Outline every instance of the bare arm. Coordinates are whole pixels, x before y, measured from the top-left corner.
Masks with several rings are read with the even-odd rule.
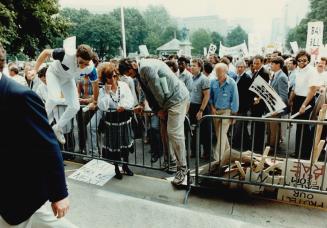
[[[35,72],[39,72],[38,71],[40,67],[45,61],[51,57],[53,50],[51,49],[47,49],[43,50],[39,56],[36,61],[35,67],[34,68]]]
[[[204,90],[203,91],[203,97],[200,109],[198,113],[197,114],[197,118],[198,120],[202,118],[204,109],[205,109],[208,103],[210,96],[210,90],[208,89]]]
[[[315,95],[317,91],[320,88],[317,86],[311,86],[309,89],[309,91],[306,98],[301,107],[299,111],[300,113],[304,113],[305,111],[305,109],[306,107]]]
[[[29,80],[33,80],[40,67],[52,54],[53,49],[47,49],[43,50],[37,59],[36,62],[34,69],[28,71],[26,76]]]

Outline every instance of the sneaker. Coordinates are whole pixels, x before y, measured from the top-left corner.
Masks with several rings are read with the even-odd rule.
[[[169,171],[167,170],[172,171],[176,171],[177,169],[176,170],[177,165],[176,164],[176,160],[172,161],[171,160],[168,166],[168,162],[169,161],[165,160],[162,165],[164,168],[164,170]]]
[[[174,181],[173,179],[172,184],[177,185],[181,185],[184,181],[185,178],[187,174],[188,169],[187,171],[186,167],[179,167],[175,176]]]
[[[63,134],[62,129],[60,129],[60,128],[57,124],[53,126],[53,130],[55,135],[57,139],[61,144],[65,144],[66,142],[65,138]]]

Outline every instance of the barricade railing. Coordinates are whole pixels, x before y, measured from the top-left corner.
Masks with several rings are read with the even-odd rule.
[[[81,106],[80,110],[74,119],[63,129],[66,142],[61,148],[65,159],[75,159],[78,157],[86,161],[93,159],[97,159],[122,164],[126,164],[137,167],[164,171],[171,173],[176,171],[175,162],[171,161],[176,157],[169,151],[168,141],[162,143],[163,134],[160,130],[160,125],[165,123],[151,111],[144,111],[141,115],[133,113],[133,110],[125,110],[117,115],[116,109],[110,109],[105,111],[99,110],[94,111],[90,110],[85,106]],[[133,135],[132,140],[134,144],[131,148],[128,161],[124,160],[110,158],[102,155],[106,151],[113,142],[109,141],[116,136],[116,144],[120,145],[122,137],[113,134],[113,132],[108,130],[110,128],[117,128],[117,134],[124,134],[127,132],[122,132],[120,128],[120,123],[121,119],[125,123],[130,122],[132,128],[126,130]],[[189,163],[190,145],[186,143],[190,141],[191,134],[189,121],[186,117],[184,126],[185,130],[186,154],[188,165]],[[58,105],[54,112],[55,120],[59,118],[65,109],[66,105]],[[149,144],[145,142],[147,130],[151,135]],[[114,122],[109,118],[117,118]],[[153,156],[155,152],[157,156]],[[153,160],[153,157],[158,158]]]
[[[327,156],[326,149],[326,139],[325,130],[327,122],[323,121],[314,121],[293,119],[271,118],[261,118],[241,116],[207,115],[198,122],[196,132],[196,145],[195,180],[192,186],[197,187],[202,187],[214,183],[238,186],[243,188],[251,193],[262,193],[265,191],[277,191],[281,189],[293,190],[303,192],[327,194],[326,165]],[[210,160],[207,164],[200,166],[200,128],[204,121],[214,122],[215,132],[218,137],[214,137],[213,132],[208,132],[208,137],[210,137],[212,142],[217,141],[216,145],[210,155]],[[225,126],[232,121],[236,121],[235,125],[230,125],[228,133]],[[270,133],[269,139],[266,139],[266,132]],[[282,124],[284,128],[282,134],[280,131]],[[283,143],[280,139],[280,133],[283,137]],[[224,143],[224,137],[227,137],[227,142]],[[275,141],[271,135],[271,134],[275,135]],[[279,131],[273,134],[273,130]],[[228,149],[228,142],[230,146]]]

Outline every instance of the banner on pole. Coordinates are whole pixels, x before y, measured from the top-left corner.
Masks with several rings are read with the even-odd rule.
[[[309,53],[311,55],[319,55],[319,47],[323,45],[323,26],[324,26],[322,21],[318,21],[316,22],[308,22],[307,39],[306,45],[306,49]]]
[[[249,55],[246,43],[244,41],[243,43],[236,46],[231,47],[227,47],[223,46],[221,42],[220,41],[219,56],[230,55],[234,57],[244,58],[245,57]]]
[[[270,113],[278,112],[286,107],[285,103],[283,102],[281,98],[269,84],[259,75],[258,75],[250,87],[249,90],[257,94],[265,103],[268,108]]]
[[[299,49],[297,41],[292,41],[294,42],[290,42],[290,45],[292,49],[294,54],[298,53]]]

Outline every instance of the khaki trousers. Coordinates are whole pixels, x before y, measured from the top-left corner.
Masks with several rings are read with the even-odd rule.
[[[220,119],[214,118],[214,123],[215,131],[217,139],[217,142],[214,154],[214,159],[217,161],[225,160],[229,155],[230,151],[230,145],[228,139],[227,134],[230,124],[231,119]],[[226,109],[224,110],[217,110],[216,115],[224,115],[228,116],[232,113],[230,109]]]

